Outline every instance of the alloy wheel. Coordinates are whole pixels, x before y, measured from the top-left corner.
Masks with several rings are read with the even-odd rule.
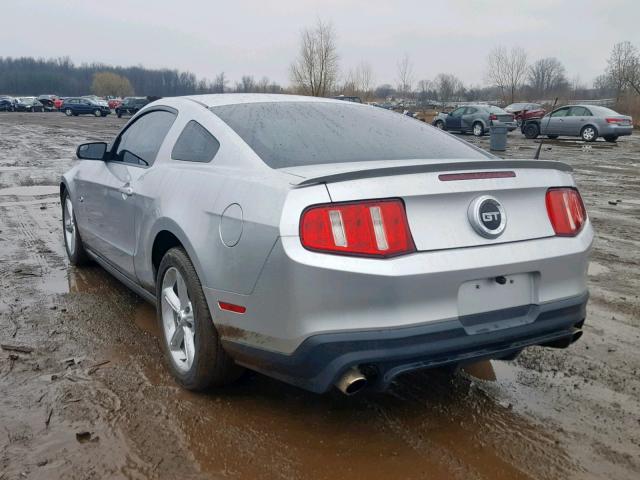
[[[161,303],[162,326],[172,361],[178,370],[185,372],[190,370],[195,357],[195,334],[194,315],[189,293],[184,278],[177,268],[171,267],[166,271],[162,280]]]
[[[65,201],[64,216],[64,232],[67,248],[70,256],[74,255],[75,249],[75,241],[76,237],[75,235],[76,227],[74,218],[73,213],[73,207],[70,197],[69,199],[68,195]]]
[[[483,128],[481,124],[478,123],[473,126],[473,134],[476,136],[481,136],[483,132]]]
[[[583,131],[582,136],[585,141],[590,141],[594,139],[595,135],[595,131],[593,127],[585,127]]]

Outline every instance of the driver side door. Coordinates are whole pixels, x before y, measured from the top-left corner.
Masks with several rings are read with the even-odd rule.
[[[467,107],[459,107],[451,112],[446,118],[446,126],[447,130],[462,131],[462,117]]]
[[[551,113],[549,117],[544,117],[541,122],[541,133],[545,135],[565,135],[567,129],[565,123],[566,118],[569,113],[570,107],[564,107],[558,109]]]
[[[90,174],[91,181],[85,185],[83,197],[83,206],[86,225],[89,232],[89,245],[93,250],[123,273],[135,279],[134,258],[136,244],[135,217],[137,200],[136,185],[153,166],[160,148],[176,117],[175,112],[169,109],[156,109],[145,113],[127,126],[116,139],[105,162],[94,162],[93,170]]]

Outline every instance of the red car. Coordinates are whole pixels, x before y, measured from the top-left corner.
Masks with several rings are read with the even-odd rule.
[[[539,104],[533,103],[514,103],[503,109],[508,112],[513,114],[519,127],[522,123],[522,119],[527,120],[535,118],[542,118],[546,114],[546,110]]]
[[[53,105],[56,110],[61,110],[64,100],[63,98],[55,98],[53,102]]]
[[[114,99],[109,99],[108,101],[108,105],[110,109],[114,110],[122,104],[122,99],[118,98]]]

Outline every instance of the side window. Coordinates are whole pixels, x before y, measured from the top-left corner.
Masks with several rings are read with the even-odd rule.
[[[572,107],[571,110],[571,116],[580,116],[582,117],[587,116],[591,116],[591,112],[586,108],[584,107],[578,106],[576,107]]]
[[[467,107],[465,113],[465,115],[474,114],[477,112],[477,109],[473,107]]]
[[[139,118],[123,132],[118,142],[115,160],[138,165],[151,166],[154,162],[158,152],[165,137],[172,125],[175,118],[175,114],[162,110],[156,110],[148,113]]]
[[[457,109],[456,109],[449,114],[453,117],[457,117],[462,115],[465,109],[465,107],[461,107]]]
[[[551,114],[551,117],[555,117],[553,118],[559,117],[563,117],[567,116],[569,112],[569,108],[567,107],[568,108],[564,108],[557,110]]]
[[[191,120],[187,124],[181,133],[174,146],[171,155],[173,160],[177,160],[209,163],[214,157],[220,146],[218,140],[205,128],[195,121]]]

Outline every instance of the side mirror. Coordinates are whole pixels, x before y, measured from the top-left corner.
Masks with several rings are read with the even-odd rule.
[[[107,149],[107,143],[103,142],[94,142],[80,145],[77,149],[76,154],[79,159],[94,160],[104,160]]]

